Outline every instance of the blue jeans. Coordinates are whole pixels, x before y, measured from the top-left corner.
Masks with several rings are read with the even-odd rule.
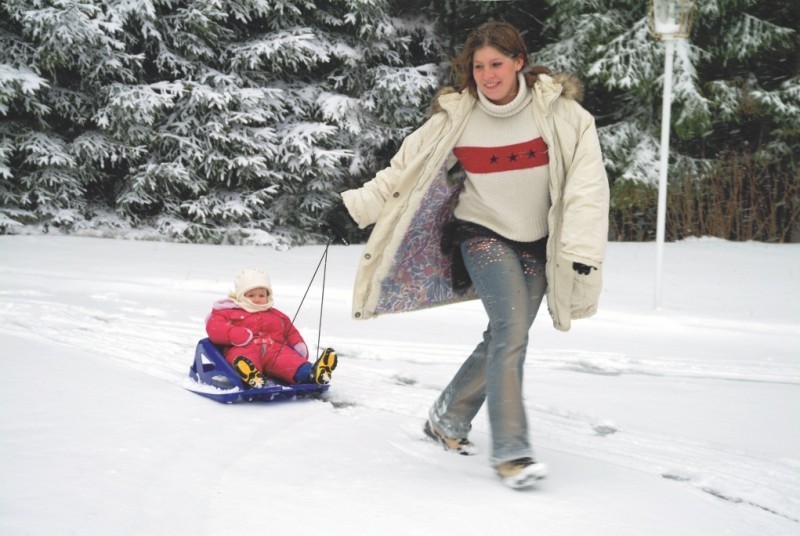
[[[496,238],[476,237],[462,242],[461,247],[465,265],[489,318],[489,325],[483,335],[483,340],[466,360],[431,408],[429,415],[433,423],[449,438],[466,438],[470,430],[472,421],[485,401],[487,405],[492,439],[491,465],[524,457],[534,457],[529,441],[527,421],[523,401],[522,389],[523,371],[529,332],[546,290],[543,260],[532,257]]]

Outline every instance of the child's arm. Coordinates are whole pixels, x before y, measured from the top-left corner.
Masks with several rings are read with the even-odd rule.
[[[240,326],[234,326],[224,313],[217,311],[213,311],[206,325],[206,331],[212,343],[219,345],[230,346],[243,346],[247,344],[252,340],[253,336],[252,332],[247,328]]]
[[[303,338],[289,318],[289,317],[277,309],[273,308],[273,311],[281,317],[283,325],[288,327],[284,328],[284,339],[287,345],[292,347],[301,357],[308,359],[309,355],[307,346]]]

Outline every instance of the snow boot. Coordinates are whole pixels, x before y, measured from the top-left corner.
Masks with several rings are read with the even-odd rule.
[[[536,481],[546,478],[547,474],[547,465],[537,462],[531,458],[526,457],[498,464],[494,468],[496,472],[502,480],[504,484],[514,489],[521,489],[530,487],[534,485]]]
[[[336,367],[338,363],[338,359],[334,350],[326,347],[311,368],[310,377],[311,382],[322,385],[330,383],[332,375],[332,372]]]
[[[477,446],[467,438],[447,438],[429,419],[424,426],[424,433],[430,438],[441,444],[446,451],[453,452],[463,455],[474,455],[478,453]]]
[[[266,382],[265,376],[261,373],[249,359],[243,356],[239,356],[234,359],[233,364],[234,368],[239,376],[251,388],[259,388],[264,386]]]

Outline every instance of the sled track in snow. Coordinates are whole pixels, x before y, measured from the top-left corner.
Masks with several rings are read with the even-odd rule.
[[[197,340],[203,335],[201,318],[179,321],[157,308],[122,299],[113,294],[101,294],[90,296],[82,305],[72,305],[50,300],[48,294],[28,291],[23,293],[5,292],[5,300],[0,305],[0,331],[16,336],[43,338],[85,351],[88,358],[105,359],[168,381],[181,382],[187,373]]]
[[[641,430],[619,430],[592,417],[563,407],[549,407],[529,403],[529,416],[536,446],[616,464],[695,488],[723,500],[757,508],[800,524],[800,461],[773,460],[750,453],[733,451],[703,442]],[[93,358],[106,359],[180,386],[185,378],[197,340],[203,335],[201,317],[180,321],[158,308],[122,300],[116,294],[95,294],[78,306],[55,301],[44,291],[5,291],[0,308],[0,331],[15,336],[50,339],[72,347],[83,349]],[[473,348],[462,346],[326,337],[322,345],[336,347],[343,364],[328,400],[340,411],[358,411],[362,407],[422,419],[444,383],[430,382],[429,377],[446,378]],[[636,374],[732,380],[800,383],[795,371],[771,370],[758,363],[726,368],[722,365],[697,366],[697,361],[663,360],[605,353],[531,350],[528,367],[607,375]],[[486,434],[485,423],[476,423],[476,433]],[[316,341],[316,333],[306,333],[308,341]]]

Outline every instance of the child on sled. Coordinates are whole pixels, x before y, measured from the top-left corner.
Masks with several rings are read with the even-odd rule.
[[[212,343],[221,347],[223,355],[246,384],[252,387],[263,387],[268,376],[289,384],[308,383],[323,384],[330,383],[332,371],[337,366],[337,357],[333,349],[325,349],[320,357],[313,364],[308,360],[309,354],[307,345],[287,315],[275,308],[270,280],[266,272],[253,268],[241,271],[234,276],[234,289],[227,298],[215,302],[206,324],[206,331]]]

